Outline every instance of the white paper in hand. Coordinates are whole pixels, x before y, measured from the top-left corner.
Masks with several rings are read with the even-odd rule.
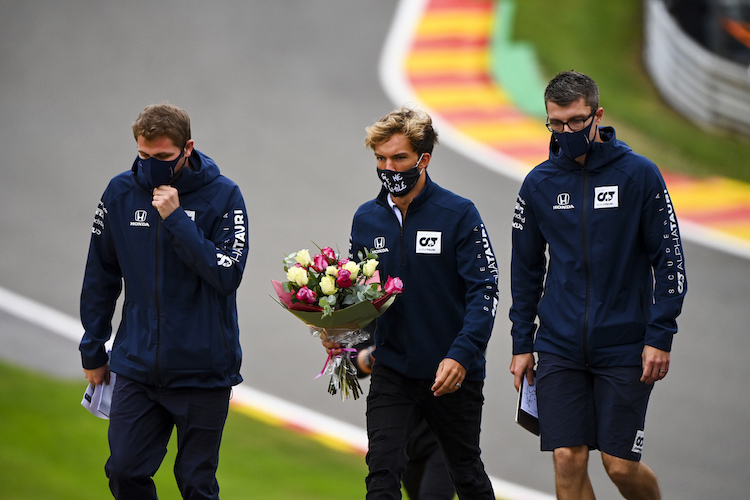
[[[116,379],[116,374],[110,371],[110,380],[109,384],[95,385],[90,383],[87,387],[82,398],[81,405],[91,413],[97,417],[103,419],[108,419],[110,411],[112,396]]]
[[[539,428],[538,413],[536,395],[536,386],[528,384],[527,377],[524,375],[522,379],[522,384],[519,391],[515,420],[518,424],[534,434],[539,436]]]
[[[521,393],[521,398],[520,405],[521,409],[533,417],[538,418],[538,413],[536,395],[536,387],[529,384],[525,375],[522,380],[523,386]]]

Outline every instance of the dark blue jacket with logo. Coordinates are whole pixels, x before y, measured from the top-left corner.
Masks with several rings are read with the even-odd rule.
[[[511,271],[513,353],[548,352],[591,366],[640,366],[644,343],[669,352],[687,287],[683,254],[676,216],[663,179],[657,167],[649,160],[632,152],[626,144],[617,140],[614,128],[600,128],[602,143],[594,143],[585,168],[562,155],[552,145],[549,159],[532,170],[523,182],[515,210],[512,235],[513,243]],[[538,315],[539,327],[534,323]],[[545,252],[548,248],[549,265]]]
[[[379,256],[379,270],[382,277],[401,277],[405,290],[377,321],[375,336],[377,362],[411,378],[434,380],[438,365],[445,357],[457,360],[467,371],[467,380],[483,380],[485,373],[484,353],[492,331],[498,298],[496,260],[480,215],[472,203],[438,186],[428,176],[426,186],[410,205],[402,227],[387,200],[388,193],[383,189],[377,198],[360,206],[353,219],[350,253],[354,258],[360,249],[374,249]]]
[[[135,160],[132,169],[113,178],[103,195],[96,212],[81,297],[81,317],[85,331],[80,347],[84,369],[94,369],[108,362],[104,346],[112,332],[112,317],[124,280],[125,292],[122,316],[112,349],[110,369],[117,374],[147,384],[169,387],[215,388],[236,385],[242,381],[239,371],[241,359],[235,292],[240,284],[247,257],[247,216],[243,198],[237,185],[222,175],[212,159],[196,151],[191,157],[191,169],[183,168],[173,186],[178,190],[181,206],[163,221],[151,203],[153,197]]]

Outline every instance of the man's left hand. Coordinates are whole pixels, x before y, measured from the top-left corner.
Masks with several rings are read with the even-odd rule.
[[[436,373],[436,379],[431,389],[435,396],[439,396],[450,393],[455,392],[460,389],[466,374],[466,370],[461,364],[454,360],[449,358],[445,358],[441,362]]]
[[[162,219],[165,219],[175,211],[180,205],[179,195],[177,189],[170,185],[161,185],[153,190],[153,197],[152,204],[158,211]]]
[[[651,346],[645,345],[643,350],[642,357],[643,374],[640,380],[645,383],[650,384],[654,382],[665,378],[668,372],[670,363],[670,352],[661,350]]]

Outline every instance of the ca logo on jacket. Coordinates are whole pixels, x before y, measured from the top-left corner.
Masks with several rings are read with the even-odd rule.
[[[421,254],[441,254],[441,232],[433,231],[417,231],[416,240],[416,253]]]
[[[619,187],[615,185],[616,186],[600,186],[594,188],[594,209],[617,208],[619,205]]]

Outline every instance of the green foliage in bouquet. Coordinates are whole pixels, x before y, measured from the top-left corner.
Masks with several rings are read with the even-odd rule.
[[[319,307],[322,312],[321,318],[326,318],[334,312],[362,302],[371,302],[382,297],[385,292],[385,287],[380,281],[377,270],[378,256],[371,251],[366,253],[362,251],[358,252],[358,262],[347,259],[342,259],[329,247],[325,247],[312,258],[308,250],[304,249],[286,256],[283,263],[288,281],[283,283],[283,291],[291,293],[291,304],[299,303],[314,307]]]
[[[329,355],[323,370],[318,376],[330,375],[329,390],[331,394],[341,393],[342,401],[351,396],[357,399],[361,392],[352,358],[357,353],[353,346],[369,338],[369,333],[362,329],[387,310],[403,290],[403,281],[397,277],[389,277],[384,285],[377,270],[378,256],[372,251],[358,253],[358,262],[340,258],[332,248],[326,247],[312,258],[307,248],[286,256],[283,263],[288,282],[272,281],[279,304],[306,324],[313,335],[328,343]]]

